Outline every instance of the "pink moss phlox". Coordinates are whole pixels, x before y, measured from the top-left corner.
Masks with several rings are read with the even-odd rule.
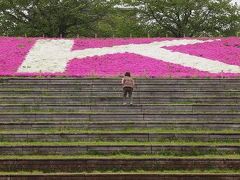
[[[119,76],[123,75],[126,71],[130,71],[134,76],[149,77],[160,77],[164,78],[171,77],[179,78],[188,77],[235,77],[240,77],[240,74],[221,73],[215,74],[175,64],[165,62],[160,60],[156,60],[151,58],[129,53],[117,54],[91,57],[82,59],[74,59],[69,62],[65,72],[61,73],[17,73],[18,69],[37,40],[42,38],[16,38],[0,37],[0,75],[3,76],[77,76],[84,77],[88,76],[109,77]],[[229,38],[222,38],[213,42],[207,42],[199,44],[175,46],[165,48],[174,52],[179,52],[201,57],[228,64],[240,66],[240,38],[231,37]],[[112,38],[108,39],[74,39],[74,45],[72,50],[81,50],[91,48],[96,48],[109,47],[121,45],[136,44],[149,43],[157,41],[175,40],[172,38]],[[206,38],[201,40],[207,40]]]

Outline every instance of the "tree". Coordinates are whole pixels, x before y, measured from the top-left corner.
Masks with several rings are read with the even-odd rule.
[[[136,37],[141,37],[146,36],[146,32],[143,26],[139,23],[137,19],[136,12],[131,9],[119,7],[116,7],[112,9],[112,10],[103,20],[98,23],[98,34],[102,37],[112,37],[113,35],[117,37],[131,37],[129,36]]]
[[[16,36],[25,34],[29,36],[40,36],[44,35],[50,37],[75,37],[78,35],[88,37],[93,37],[95,33],[102,37],[111,37],[113,34],[119,37],[140,36],[145,36],[149,31],[152,36],[165,36],[166,34],[177,37],[190,36],[199,36],[202,34],[206,34],[213,36],[225,35],[226,36],[235,35],[236,31],[240,31],[240,7],[231,3],[231,0],[140,0],[0,0],[0,33],[3,35],[9,35]]]
[[[66,37],[72,34],[83,33],[88,36],[94,31],[94,27],[107,13],[109,8],[112,8],[113,5],[114,4],[106,0],[40,0],[0,0],[0,15],[2,16],[2,20],[0,22],[1,30],[11,35],[22,35],[26,33],[31,36],[41,36],[44,34],[50,37],[60,37],[58,36]]]
[[[239,6],[232,4],[230,0],[197,0],[199,1],[191,0],[125,0],[124,2],[138,12],[140,22],[151,29],[152,29],[155,34],[159,31],[164,34],[168,33],[169,34],[176,37],[191,36],[198,36],[204,33],[214,36],[222,34],[225,35],[234,35],[239,27],[240,17],[240,10]]]

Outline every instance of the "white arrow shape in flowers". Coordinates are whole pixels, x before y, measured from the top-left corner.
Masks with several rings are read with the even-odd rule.
[[[213,40],[206,41],[196,40],[188,40],[173,40],[169,41],[155,42],[147,44],[136,44],[122,45],[110,47],[96,48],[92,48],[81,50],[71,50],[74,44],[74,40],[38,40],[25,59],[20,67],[19,66],[18,72],[35,73],[60,73],[65,71],[67,66],[68,62],[75,58],[81,59],[87,57],[100,56],[119,53],[132,53],[152,58],[163,61],[180,65],[187,67],[193,68],[202,71],[206,71],[212,73],[240,73],[240,66],[232,65],[227,64],[216,60],[212,60],[200,57],[190,55],[165,49],[163,47],[182,45],[186,45],[199,43],[212,42]]]

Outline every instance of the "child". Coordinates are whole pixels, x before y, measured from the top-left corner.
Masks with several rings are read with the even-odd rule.
[[[127,95],[127,93],[130,99],[130,105],[134,104],[133,103],[132,95],[133,89],[135,85],[135,83],[133,79],[132,77],[131,79],[131,75],[130,72],[126,72],[125,75],[126,76],[122,79],[123,91],[123,104],[126,105],[126,101]]]

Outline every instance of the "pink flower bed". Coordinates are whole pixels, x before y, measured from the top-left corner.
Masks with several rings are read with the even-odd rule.
[[[240,38],[228,38],[224,39],[220,40],[222,41],[208,42],[202,44],[188,45],[182,46],[168,47],[165,49],[173,50],[171,51],[186,53],[192,55],[206,58],[214,60],[223,62],[229,64],[236,65],[240,66]]]
[[[38,40],[44,40],[41,38],[14,38],[0,37],[0,76],[37,76],[41,75],[46,76],[76,76],[87,77],[91,76],[108,77],[122,76],[126,71],[130,71],[134,76],[145,77],[175,77],[179,78],[184,77],[240,77],[240,73],[227,73],[222,72],[214,73],[196,68],[186,66],[171,62],[166,61],[166,59],[157,59],[137,54],[126,52],[110,54],[96,55],[92,57],[87,57],[81,58],[77,57],[69,60],[64,71],[60,72],[44,71],[46,72],[31,70],[31,64],[27,65],[26,69],[30,68],[29,72],[21,72],[20,67],[33,49]],[[232,38],[224,38],[210,42],[197,43],[189,45],[166,46],[161,48],[168,50],[189,55],[193,57],[201,57],[216,62],[220,62],[240,68],[240,38],[230,37]],[[71,51],[75,51],[98,48],[96,52],[102,48],[131,44],[135,45],[148,44],[154,42],[161,42],[178,40],[180,39],[158,38],[135,38],[130,39],[69,39],[74,42]],[[48,65],[43,62],[44,67]],[[55,56],[59,55],[58,51]],[[56,54],[52,54],[53,58]],[[58,63],[56,58],[56,66]]]
[[[78,59],[74,59],[68,66],[67,71],[68,75],[72,73],[77,76],[98,76],[105,77],[120,76],[124,74],[124,72],[130,71],[134,76],[153,77],[193,77],[191,76],[198,77],[202,77],[211,76],[211,74],[206,72],[202,72],[194,69],[173,64],[164,62],[160,62],[153,59],[133,54],[125,53],[126,54],[104,55],[106,56],[87,58],[80,61]]]
[[[74,44],[73,50],[81,50],[89,48],[95,48],[110,47],[120,45],[137,44],[145,44],[150,43],[155,41],[160,42],[168,40],[172,40],[169,38],[125,38],[127,39],[121,38],[111,38],[107,39],[75,39]]]
[[[0,37],[0,74],[1,76],[6,75],[10,76],[12,75],[16,75],[17,70],[18,68],[21,64],[29,51],[32,47],[36,41],[36,39],[32,38],[10,38]]]

